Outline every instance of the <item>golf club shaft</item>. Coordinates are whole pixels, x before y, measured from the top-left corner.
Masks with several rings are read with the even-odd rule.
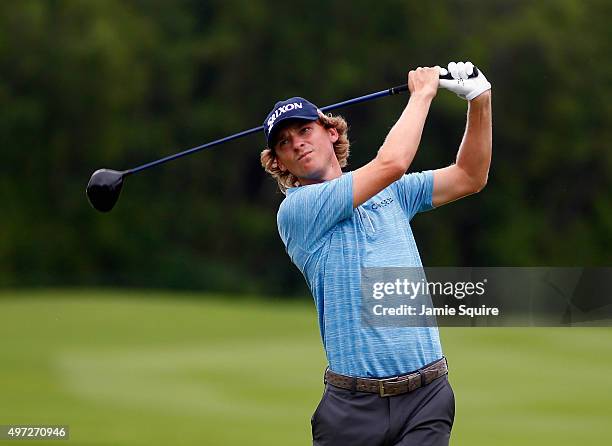
[[[263,131],[263,125],[258,127],[252,128],[208,143],[195,147],[186,150],[136,167],[123,172],[123,175],[130,175],[141,171],[194,153],[217,145],[259,132]],[[377,92],[355,98],[329,105],[321,108],[321,111],[325,112],[337,109],[342,107],[359,103],[375,99],[386,96],[398,94],[408,90],[408,84],[404,84],[399,86],[394,87]]]
[[[142,165],[122,172],[124,176],[130,175],[144,170],[208,148],[227,142],[262,131],[264,127],[263,125],[258,127],[253,128],[186,150]],[[383,97],[402,93],[408,91],[408,83],[390,88],[384,90],[322,107],[321,111],[325,112],[351,105]],[[446,69],[442,69],[442,73],[439,79],[452,79],[451,75]],[[469,78],[477,77],[479,72],[475,66]]]

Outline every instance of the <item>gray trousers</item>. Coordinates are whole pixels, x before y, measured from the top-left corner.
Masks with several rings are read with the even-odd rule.
[[[326,384],[323,396],[312,417],[313,446],[424,446],[428,445],[443,446],[448,445],[455,412],[455,404],[454,393],[448,380],[448,376],[444,375],[427,385],[409,393],[388,397],[381,397],[377,394],[346,390]]]

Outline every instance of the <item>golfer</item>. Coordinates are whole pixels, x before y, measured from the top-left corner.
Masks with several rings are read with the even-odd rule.
[[[490,85],[481,71],[476,77],[468,78],[475,68],[468,62],[447,65],[453,80],[439,80],[441,67],[419,68],[408,73],[409,101],[372,161],[357,170],[343,173],[349,154],[347,124],[341,116],[325,116],[310,101],[296,97],[277,103],[263,123],[268,146],[261,153],[262,165],[276,180],[281,191],[286,194],[277,214],[278,229],[289,256],[305,277],[315,302],[322,339],[328,362],[323,396],[311,419],[314,445],[358,446],[363,445],[447,445],[454,420],[455,404],[453,391],[447,379],[447,364],[441,346],[437,327],[382,327],[362,326],[360,316],[361,288],[361,269],[367,267],[422,267],[421,261],[409,222],[417,214],[480,191],[486,185],[491,158],[492,132]],[[454,164],[440,169],[407,174],[418,148],[429,108],[440,86],[469,101],[465,133]]]

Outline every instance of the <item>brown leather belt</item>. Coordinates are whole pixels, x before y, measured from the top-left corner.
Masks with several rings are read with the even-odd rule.
[[[348,390],[372,393],[377,393],[382,397],[393,396],[413,391],[430,383],[436,379],[447,374],[448,370],[447,362],[445,356],[439,360],[432,363],[412,373],[404,375],[383,379],[357,378],[339,374],[327,369],[325,373],[325,382],[337,387]]]

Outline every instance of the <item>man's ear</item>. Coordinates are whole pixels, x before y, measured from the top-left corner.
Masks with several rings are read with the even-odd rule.
[[[327,129],[329,135],[332,143],[336,143],[338,141],[339,137],[339,135],[337,129],[332,127]]]

